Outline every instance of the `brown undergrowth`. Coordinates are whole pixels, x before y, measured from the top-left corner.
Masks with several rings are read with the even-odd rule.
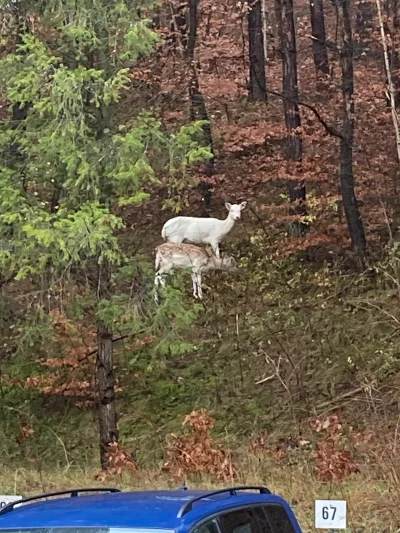
[[[91,466],[69,464],[58,470],[48,470],[39,464],[32,463],[16,469],[3,468],[0,475],[1,492],[28,495],[75,487],[92,486],[94,477],[98,486],[115,486],[124,490],[171,488],[175,489],[184,482],[191,488],[213,488],[243,484],[268,486],[272,491],[281,495],[291,503],[305,533],[314,530],[313,508],[315,499],[346,499],[348,507],[348,531],[372,533],[396,533],[400,523],[399,505],[400,489],[397,428],[382,433],[380,439],[368,431],[360,432],[354,430],[343,418],[333,415],[311,420],[309,424],[303,427],[303,438],[281,438],[263,432],[253,436],[250,442],[232,450],[228,441],[214,441],[209,432],[213,425],[213,418],[204,410],[200,412],[193,412],[184,419],[184,426],[189,425],[189,430],[183,430],[181,435],[173,435],[164,450],[168,468],[165,464],[153,469],[133,467],[132,457],[121,453],[117,454],[119,467],[101,478]],[[228,456],[230,465],[228,471],[226,465]],[[228,480],[227,474],[233,474]]]

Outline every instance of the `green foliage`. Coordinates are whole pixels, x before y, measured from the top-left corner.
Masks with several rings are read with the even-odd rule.
[[[42,273],[50,266],[58,273],[76,264],[87,268],[87,261],[120,265],[123,260],[116,233],[123,228],[123,221],[112,211],[115,205],[122,206],[145,201],[150,195],[144,189],[147,184],[157,182],[156,171],[180,172],[181,179],[188,166],[208,156],[208,149],[200,148],[196,140],[202,124],[186,126],[176,133],[166,134],[158,120],[147,112],[139,110],[133,124],[127,127],[113,123],[112,109],[130,85],[129,66],[140,54],[150,53],[159,38],[149,27],[149,20],[140,20],[129,2],[109,2],[97,1],[93,4],[82,1],[70,6],[68,2],[48,4],[40,11],[43,33],[49,32],[50,39],[43,39],[42,34],[23,33],[15,51],[0,61],[0,85],[11,105],[29,106],[28,116],[20,128],[14,128],[10,120],[3,122],[1,134],[5,159],[9,164],[0,168],[0,226],[3,231],[13,228],[13,249],[0,251],[0,264],[3,270],[14,273],[17,280]],[[18,160],[7,155],[11,143],[19,145],[20,156]],[[96,58],[89,67],[87,63],[88,55],[94,53]],[[59,198],[56,206],[50,200],[55,195]],[[24,180],[19,179],[23,168]]]
[[[13,29],[19,31],[19,40],[14,51],[0,58],[0,89],[9,106],[10,115],[1,122],[0,133],[2,163],[0,167],[0,234],[5,237],[0,246],[0,276],[13,281],[24,300],[15,304],[14,330],[7,357],[33,365],[21,371],[20,379],[45,371],[34,360],[39,356],[63,359],[63,354],[76,353],[74,346],[53,344],[54,329],[49,312],[57,310],[79,322],[91,320],[93,325],[101,323],[111,331],[130,336],[139,334],[156,335],[160,338],[149,350],[146,365],[151,366],[158,356],[185,354],[192,346],[183,339],[182,333],[196,316],[195,310],[185,308],[179,291],[171,292],[158,310],[152,296],[153,266],[142,250],[127,250],[121,245],[125,224],[121,215],[121,207],[144,202],[150,198],[150,186],[160,183],[160,178],[188,184],[188,167],[210,157],[210,150],[200,146],[201,122],[183,126],[177,131],[167,132],[159,119],[144,109],[132,109],[123,124],[116,119],[121,100],[131,89],[130,68],[138,58],[150,53],[159,41],[159,37],[150,27],[150,20],[139,18],[138,11],[151,8],[151,2],[67,0],[51,2],[29,2],[29,13],[38,19],[37,27],[29,31],[14,24]],[[19,410],[21,405],[13,394],[14,385],[8,385],[3,400]],[[26,110],[26,117],[19,123],[13,122],[12,110],[18,108]],[[21,398],[42,397],[31,389],[21,392]],[[43,432],[38,430],[37,442],[46,442]],[[19,17],[18,8],[10,14]]]

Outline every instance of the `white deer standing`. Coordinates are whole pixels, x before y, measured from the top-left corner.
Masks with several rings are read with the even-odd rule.
[[[154,281],[155,287],[155,300],[157,304],[158,300],[157,288],[160,284],[165,286],[164,274],[174,269],[181,268],[191,268],[192,272],[193,294],[195,298],[202,299],[202,289],[201,285],[202,281],[201,277],[203,272],[214,269],[229,270],[236,270],[237,264],[234,258],[223,254],[223,258],[218,258],[210,252],[204,249],[194,245],[183,243],[164,243],[156,248],[156,253],[155,268],[156,272]]]
[[[217,258],[220,258],[219,244],[232,229],[236,221],[241,218],[241,211],[246,208],[247,202],[243,202],[239,204],[224,203],[229,212],[227,218],[223,220],[212,218],[185,217],[183,216],[175,217],[167,221],[163,226],[161,234],[164,240],[175,243],[181,243],[185,240],[196,244],[209,244],[212,248]]]

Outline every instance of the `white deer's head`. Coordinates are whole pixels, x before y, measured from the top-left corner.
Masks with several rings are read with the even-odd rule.
[[[225,203],[225,206],[229,212],[229,217],[233,219],[235,221],[239,220],[241,217],[241,211],[246,208],[247,202],[245,201],[240,204],[235,204]]]

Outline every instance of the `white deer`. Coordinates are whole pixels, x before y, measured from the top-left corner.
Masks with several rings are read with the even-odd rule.
[[[201,285],[202,281],[201,277],[203,272],[214,269],[229,270],[233,270],[237,268],[237,263],[233,257],[223,254],[222,258],[217,257],[207,250],[191,244],[181,243],[163,243],[156,248],[156,253],[155,268],[156,272],[154,281],[155,287],[155,300],[158,304],[158,299],[157,288],[160,284],[165,286],[165,280],[162,275],[176,268],[191,268],[192,272],[193,294],[195,298],[202,299],[202,289]]]
[[[209,244],[212,248],[217,258],[220,258],[219,244],[232,229],[236,221],[241,218],[241,211],[246,208],[247,202],[243,202],[239,204],[224,203],[229,212],[227,218],[223,220],[212,218],[185,217],[183,216],[175,217],[167,221],[163,226],[161,234],[163,239],[170,242],[181,243],[185,240],[197,244]]]

